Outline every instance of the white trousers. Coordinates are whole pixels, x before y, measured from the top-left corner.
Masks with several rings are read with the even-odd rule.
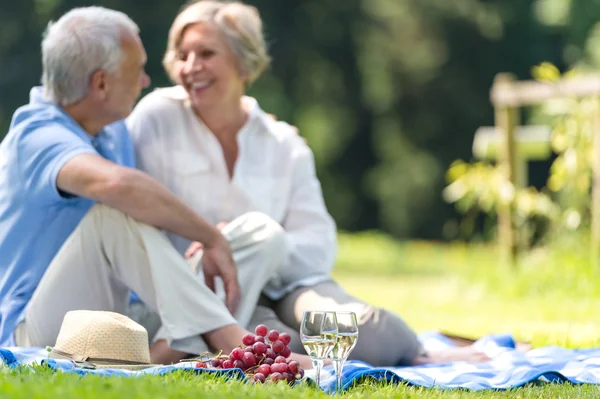
[[[71,310],[104,310],[126,314],[131,290],[135,291],[144,303],[159,314],[162,327],[162,335],[173,349],[196,354],[208,350],[200,335],[224,326],[238,323],[244,326],[249,322],[265,284],[284,260],[286,252],[282,227],[263,214],[254,212],[243,215],[228,224],[222,233],[229,241],[237,268],[241,292],[240,302],[235,315],[231,315],[225,305],[222,284],[218,285],[217,293],[212,292],[205,284],[202,272],[196,274],[184,259],[174,248],[164,233],[153,227],[139,222],[119,211],[101,204],[92,207],[53,259],[25,310],[25,320],[16,328],[15,337],[18,346],[54,346],[65,313]]]

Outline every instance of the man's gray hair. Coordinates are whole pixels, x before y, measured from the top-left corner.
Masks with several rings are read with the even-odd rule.
[[[124,32],[139,33],[139,28],[128,16],[121,12],[97,6],[73,9],[62,16],[58,21],[49,23],[42,42],[42,54],[43,70],[42,83],[45,89],[46,96],[51,100],[61,105],[70,105],[80,100],[86,95],[92,74],[98,70],[104,70],[111,74],[119,71],[124,56],[121,40]]]

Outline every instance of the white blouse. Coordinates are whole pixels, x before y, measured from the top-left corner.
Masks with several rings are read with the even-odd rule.
[[[261,211],[284,227],[288,252],[287,260],[278,273],[267,285],[264,292],[273,299],[278,299],[300,286],[308,286],[328,279],[334,263],[337,245],[335,223],[325,207],[320,184],[316,176],[313,154],[305,143],[288,124],[275,121],[262,111],[256,100],[250,97],[243,98],[250,117],[237,135],[239,153],[231,181],[221,147],[216,138],[192,111],[187,94],[181,86],[154,90],[141,100],[126,122],[135,144],[137,166],[161,182],[211,223],[228,222],[249,211]],[[184,253],[191,241],[170,233],[169,238],[179,252]]]

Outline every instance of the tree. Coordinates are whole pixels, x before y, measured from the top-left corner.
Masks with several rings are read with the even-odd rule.
[[[594,25],[592,13],[573,0],[568,7],[569,17],[562,25],[548,25],[540,16],[549,3],[568,0],[315,0],[250,0],[262,14],[274,61],[272,67],[250,90],[266,110],[298,126],[314,152],[327,203],[340,228],[351,230],[381,228],[399,237],[441,238],[444,223],[457,216],[453,208],[441,199],[445,171],[455,158],[469,159],[473,135],[477,126],[493,124],[493,111],[488,99],[488,92],[495,73],[510,70],[522,78],[528,77],[531,66],[547,60],[561,67],[583,57],[584,49],[574,55],[573,47],[585,49],[585,43]],[[39,83],[40,69],[39,44],[45,25],[72,7],[84,5],[81,0],[26,0],[19,2],[0,0],[0,125],[5,133],[13,109],[27,101],[28,88]],[[161,0],[147,0],[142,4],[133,0],[99,0],[97,4],[124,11],[139,24],[148,55],[148,71],[155,87],[169,84],[161,65],[169,26],[183,3]]]

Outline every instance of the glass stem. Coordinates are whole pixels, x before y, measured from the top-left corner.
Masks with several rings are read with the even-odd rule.
[[[317,390],[321,390],[321,371],[324,361],[325,360],[313,358],[310,360],[312,360],[313,366],[315,370],[315,379],[317,387]]]
[[[341,395],[342,389],[342,374],[343,368],[345,361],[345,359],[333,359],[333,364],[335,372],[336,378],[336,392]]]

